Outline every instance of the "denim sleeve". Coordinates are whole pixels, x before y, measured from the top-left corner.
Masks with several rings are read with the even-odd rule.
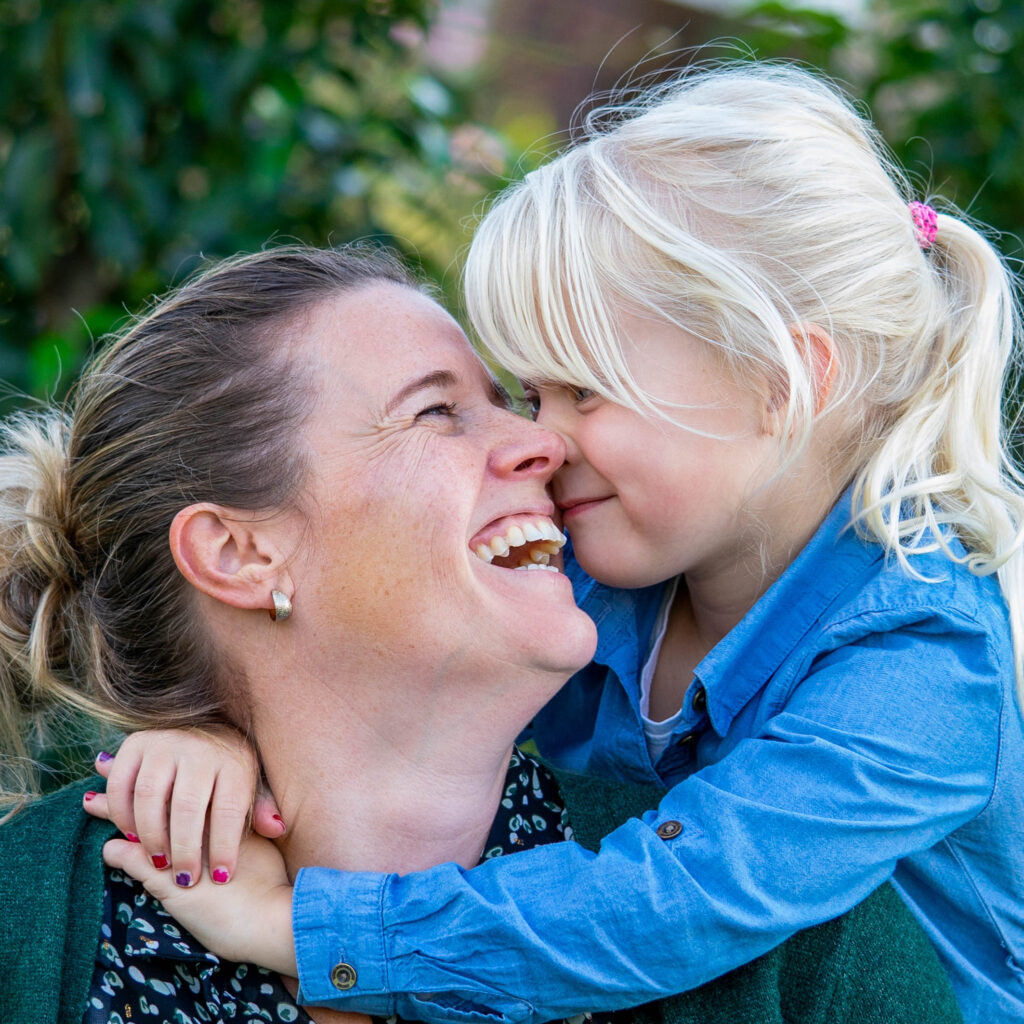
[[[294,919],[302,998],[337,1008],[443,1022],[538,1022],[579,1013],[632,1006],[697,986],[769,950],[796,931],[838,916],[890,876],[897,859],[928,848],[983,809],[994,783],[1006,669],[992,652],[983,631],[966,631],[953,642],[934,622],[863,636],[816,659],[755,734],[742,738],[726,757],[675,786],[656,810],[611,832],[595,856],[572,842],[543,847],[462,870],[451,864],[408,876],[348,875],[317,868],[301,872],[295,888]],[[359,973],[355,985],[341,993],[330,979],[341,958]]]

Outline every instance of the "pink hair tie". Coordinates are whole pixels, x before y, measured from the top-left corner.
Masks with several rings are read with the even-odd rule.
[[[914,224],[917,243],[923,249],[929,249],[936,239],[937,231],[937,214],[934,208],[924,202],[916,201],[911,201],[908,205]]]

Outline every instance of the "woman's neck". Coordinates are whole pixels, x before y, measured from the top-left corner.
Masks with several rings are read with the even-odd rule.
[[[258,704],[252,721],[269,783],[289,830],[281,844],[290,874],[310,864],[341,869],[406,873],[447,861],[473,866],[483,850],[504,786],[513,739],[543,701],[534,699],[518,716],[509,710],[531,688],[530,680],[513,680],[508,687],[481,684],[452,687],[448,679],[443,692],[432,694],[422,680],[404,687],[399,679],[359,684],[350,676],[337,685],[309,674],[298,687],[293,675],[288,691],[304,695],[285,710]]]

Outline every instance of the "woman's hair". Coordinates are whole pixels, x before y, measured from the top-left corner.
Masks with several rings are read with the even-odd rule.
[[[86,369],[62,407],[14,415],[0,425],[0,749],[9,756],[2,760],[0,795],[16,799],[31,786],[32,734],[51,710],[74,709],[124,729],[183,726],[230,720],[232,668],[219,662],[194,611],[191,590],[172,560],[168,534],[174,515],[189,504],[206,501],[253,513],[272,512],[294,503],[305,476],[308,456],[297,437],[316,395],[316,383],[291,353],[291,340],[303,330],[303,315],[325,300],[379,280],[415,287],[410,274],[385,251],[356,247],[326,250],[289,245],[218,262],[159,301],[112,339]]]
[[[922,250],[908,205],[915,195],[871,124],[834,87],[807,71],[784,65],[747,63],[694,70],[629,102],[604,107],[588,117],[580,142],[500,196],[476,232],[466,270],[467,308],[482,342],[508,371],[527,381],[585,387],[640,412],[686,421],[652,400],[631,375],[616,320],[619,311],[654,317],[703,339],[735,379],[785,397],[783,436],[790,458],[808,442],[816,414],[806,328],[816,324],[833,338],[835,379],[823,410],[842,430],[830,468],[837,481],[853,481],[858,525],[913,573],[912,554],[939,547],[980,575],[997,572],[1011,612],[1020,681],[1024,567],[1020,552],[1024,499],[1007,451],[1001,409],[1019,318],[1012,278],[991,245],[960,217],[939,213],[935,243]],[[964,542],[966,556],[947,543],[942,527]]]

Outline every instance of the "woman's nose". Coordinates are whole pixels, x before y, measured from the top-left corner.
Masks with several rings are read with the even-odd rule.
[[[503,475],[514,474],[518,477],[538,476],[545,482],[550,479],[565,460],[565,444],[560,435],[520,416],[510,414],[513,421],[507,424],[508,433],[507,439],[492,451],[491,462],[495,471]]]

